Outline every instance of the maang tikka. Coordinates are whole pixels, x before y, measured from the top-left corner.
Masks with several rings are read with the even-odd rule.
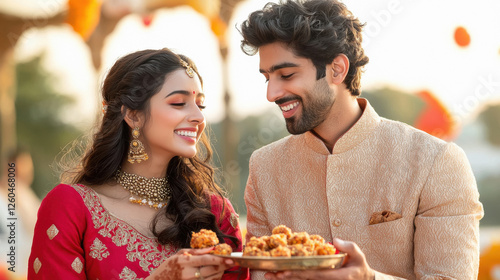
[[[135,127],[132,131],[132,135],[133,139],[130,143],[130,147],[128,155],[128,161],[133,164],[134,162],[140,163],[141,161],[145,161],[149,158],[147,153],[146,152],[143,144],[138,138],[140,134],[139,129],[139,127]]]
[[[182,66],[184,67],[187,75],[191,78],[195,77],[194,76],[194,71],[192,67],[185,61],[181,59],[180,61]]]

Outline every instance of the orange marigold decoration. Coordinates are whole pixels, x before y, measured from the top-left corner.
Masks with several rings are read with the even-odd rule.
[[[494,275],[494,270],[500,269],[500,240],[491,242],[490,247],[483,252],[480,257],[480,262],[478,280],[493,280],[498,279]]]
[[[416,94],[425,102],[425,107],[416,120],[414,126],[419,129],[444,140],[450,140],[456,136],[457,130],[456,123],[448,109],[437,99],[435,95],[428,91],[424,90]]]
[[[99,21],[100,15],[101,6],[102,2],[98,0],[68,0],[68,14],[66,22],[73,27],[74,31],[78,33],[84,40],[88,39],[96,27]]]
[[[189,6],[199,13],[206,17],[210,19],[219,14],[220,8],[220,0],[144,0],[145,7],[150,9],[156,7],[175,7],[185,5]]]
[[[214,34],[219,38],[219,40],[223,38],[225,34],[227,29],[227,24],[218,16],[216,16],[210,19],[211,25],[211,29]]]
[[[462,47],[466,47],[470,44],[471,40],[470,36],[468,32],[464,27],[460,26],[455,29],[454,38],[458,46]]]
[[[146,0],[146,7],[148,7],[148,3],[155,3],[160,2],[166,7],[173,7],[185,5],[189,6],[202,15],[207,18],[210,22],[211,29],[216,36],[221,42],[223,40],[226,33],[227,28],[227,24],[219,15],[221,7],[221,0],[166,0],[160,1]]]

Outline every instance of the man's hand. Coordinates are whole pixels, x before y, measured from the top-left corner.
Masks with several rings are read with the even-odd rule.
[[[277,273],[269,272],[265,274],[266,279],[330,279],[334,280],[339,279],[352,279],[373,280],[375,276],[374,271],[369,266],[366,261],[365,255],[355,243],[334,238],[333,244],[338,250],[347,254],[344,264],[341,268],[337,269],[307,270],[300,270],[276,272]]]

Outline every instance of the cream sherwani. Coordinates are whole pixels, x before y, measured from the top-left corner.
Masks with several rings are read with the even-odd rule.
[[[447,143],[405,124],[379,117],[367,100],[359,98],[358,102],[364,113],[354,126],[339,139],[331,154],[322,141],[310,133],[286,137],[254,152],[250,161],[250,173],[245,192],[248,231],[247,240],[251,236],[271,235],[272,228],[283,223],[295,231],[305,231],[323,236],[330,243],[334,237],[356,242],[365,254],[369,265],[377,271],[376,279],[477,279],[479,261],[478,240],[479,221],[484,214],[474,177],[464,152],[455,144]],[[402,215],[399,220],[372,225],[368,225],[372,213],[389,209]],[[263,279],[262,273],[254,272],[251,279]]]

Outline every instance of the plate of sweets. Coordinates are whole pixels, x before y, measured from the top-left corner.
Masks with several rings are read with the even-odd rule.
[[[226,258],[232,259],[236,265],[252,269],[273,271],[340,268],[344,261],[346,254],[340,252],[331,244],[325,242],[323,237],[316,235],[310,235],[306,232],[292,232],[291,229],[283,225],[280,225],[274,228],[271,236],[252,237],[245,246],[243,252],[232,252],[229,245],[219,248],[222,244],[216,245],[218,242],[210,246],[217,245],[211,253]],[[195,242],[202,243],[200,238]],[[193,248],[193,238],[192,243]]]

